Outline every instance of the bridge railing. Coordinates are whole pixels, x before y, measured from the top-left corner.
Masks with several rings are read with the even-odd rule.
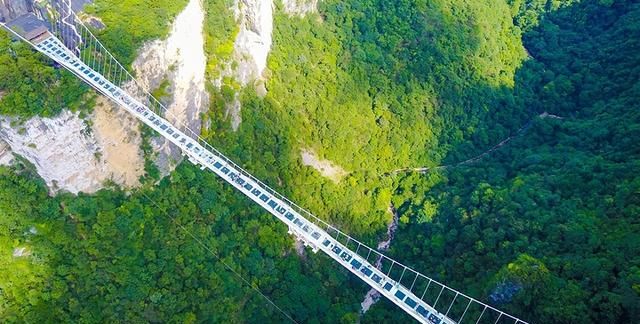
[[[60,8],[59,16],[52,25],[51,32],[62,40],[66,47],[75,52],[83,62],[145,104],[156,113],[165,117],[178,126],[184,132],[203,146],[216,154],[232,167],[260,185],[274,196],[287,203],[292,208],[317,226],[323,229],[335,239],[375,266],[393,280],[408,288],[415,295],[449,318],[460,323],[527,323],[519,319],[422,274],[411,268],[388,257],[379,251],[357,240],[303,208],[258,179],[238,165],[210,144],[188,125],[178,118],[159,100],[154,97],[109,51],[73,11],[68,8]]]

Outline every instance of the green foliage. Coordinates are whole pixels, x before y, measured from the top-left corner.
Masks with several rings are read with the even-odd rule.
[[[206,14],[205,31],[206,54],[208,58],[207,69],[207,75],[211,78],[218,78],[220,70],[224,67],[224,63],[230,59],[233,52],[234,41],[239,29],[234,16],[230,9],[231,9],[234,3],[232,0],[205,0],[203,3]]]
[[[296,256],[284,226],[223,184],[211,173],[201,173],[197,168],[184,165],[153,189],[144,189],[129,196],[122,192],[102,190],[93,196],[64,195],[49,199],[43,184],[0,166],[0,251],[0,290],[0,317],[9,322],[53,321],[58,322],[178,322],[186,321],[209,322],[236,322],[245,320],[274,322],[284,320],[281,314],[231,272],[228,266],[255,285],[300,322],[318,321],[338,323],[343,314],[357,312],[357,296],[365,292],[350,281],[346,270],[326,272],[332,263],[328,258],[317,258],[304,262]],[[13,248],[27,245],[32,256],[12,257]],[[193,240],[192,235],[211,248],[211,252]],[[28,231],[33,225],[37,230],[36,235]]]
[[[66,70],[53,68],[51,61],[41,54],[34,52],[30,46],[22,42],[13,42],[5,30],[0,30],[0,114],[17,117],[24,119],[37,115],[48,117],[55,116],[64,109],[70,109],[74,111],[80,109],[90,109],[91,100],[87,101],[87,87]]]
[[[167,98],[170,94],[169,95],[168,89],[170,86],[170,81],[166,78],[164,78],[160,84],[156,89],[151,92],[151,95],[155,98],[162,101],[163,100]]]
[[[323,1],[320,17],[311,15],[306,19],[291,18],[278,10],[275,14],[274,45],[268,61],[269,78],[266,82],[267,96],[259,98],[252,89],[243,89],[241,93],[243,123],[237,133],[230,130],[226,111],[234,98],[231,86],[214,92],[209,120],[213,121],[213,127],[205,135],[226,153],[315,213],[339,224],[347,230],[369,238],[376,236],[391,219],[388,209],[393,185],[392,180],[378,175],[402,166],[438,164],[450,149],[472,135],[480,122],[503,94],[491,94],[490,87],[496,86],[507,89],[513,84],[513,77],[525,54],[520,42],[520,33],[512,26],[509,7],[504,4],[496,8],[492,1],[448,3],[444,1],[428,4],[422,1],[402,1],[391,4],[387,1]],[[332,161],[350,173],[339,184],[327,179],[300,163],[301,148],[311,148],[321,157]],[[452,15],[450,9],[458,6],[459,15]],[[502,128],[494,131],[505,135],[506,130]]]
[[[140,182],[144,183],[148,181],[153,182],[160,180],[160,171],[154,160],[157,156],[157,152],[155,151],[152,143],[151,143],[153,136],[157,135],[153,129],[147,125],[141,124],[140,127],[140,132],[142,141],[141,145],[141,149],[143,153],[144,159],[144,165],[145,175],[140,178]]]

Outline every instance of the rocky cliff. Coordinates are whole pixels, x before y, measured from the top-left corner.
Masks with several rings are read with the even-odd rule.
[[[271,50],[272,43],[274,4],[273,0],[236,0],[232,8],[239,26],[239,31],[235,40],[232,61],[221,67],[221,77],[213,83],[220,87],[224,77],[232,76],[241,86],[254,86],[259,96],[265,96],[267,90],[265,86],[265,73],[268,56]],[[302,16],[317,11],[318,0],[282,0],[282,10],[290,16]],[[241,104],[238,96],[228,105],[226,114],[230,119],[233,130],[237,130],[241,122]]]
[[[232,61],[221,67],[221,75],[219,79],[214,81],[215,86],[221,87],[222,79],[226,77],[232,77],[242,86],[254,86],[260,95],[266,95],[266,88],[263,81],[263,74],[267,66],[267,59],[271,49],[273,26],[273,9],[274,5],[272,0],[236,0],[231,9],[239,26],[239,31],[234,42]],[[226,115],[231,119],[232,130],[237,130],[241,122],[241,103],[237,95],[233,101],[227,105]]]
[[[7,22],[15,18],[27,13],[31,13],[35,14],[38,18],[44,19],[47,15],[46,13],[48,4],[46,0],[0,0],[0,22]],[[91,0],[73,0],[73,2],[81,1],[88,2]]]
[[[156,40],[145,45],[133,65],[140,82],[147,90],[151,91],[160,87],[163,82],[169,82],[166,98],[159,98],[168,109],[167,119],[173,123],[182,127],[187,126],[198,133],[201,126],[201,114],[208,109],[209,97],[205,87],[205,81],[206,57],[204,51],[204,9],[200,0],[191,0],[182,12],[177,16],[167,40]],[[169,174],[181,159],[180,151],[163,138],[157,138],[154,143],[159,152],[156,161],[163,175]]]
[[[6,22],[19,16],[30,12],[34,12],[34,6],[32,0],[0,0],[0,22]]]
[[[243,87],[258,79],[262,78],[262,74],[267,66],[267,58],[271,48],[272,42],[273,20],[273,2],[270,0],[241,0],[236,3],[236,7],[234,11],[240,25],[240,29],[234,44],[234,60],[238,63],[234,73],[236,79]]]
[[[94,113],[86,121],[73,114],[67,112],[56,118],[49,119],[35,118],[18,127],[11,126],[11,121],[5,118],[0,133],[0,163],[6,164],[13,160],[11,152],[21,155],[32,163],[53,191],[62,190],[73,192],[93,192],[103,187],[103,183],[109,180],[126,187],[136,186],[138,177],[142,174],[143,162],[139,148],[138,122],[105,100],[101,100]],[[167,96],[161,99],[169,109],[168,119],[178,124],[186,125],[197,131],[201,125],[200,114],[208,109],[209,98],[205,88],[205,74],[206,62],[203,31],[205,14],[200,0],[191,0],[185,9],[176,19],[167,39],[154,41],[144,45],[134,63],[134,69],[144,87],[151,91],[168,81]],[[232,8],[240,28],[234,43],[233,64],[229,64],[222,75],[232,77],[243,86],[255,86],[260,94],[266,93],[263,80],[272,43],[274,4],[272,0],[237,0]],[[154,144],[159,151],[156,161],[163,174],[168,174],[180,160],[180,153],[163,139],[157,138]],[[25,13],[40,10],[33,0],[0,0],[0,19],[10,19]],[[282,0],[283,10],[290,15],[303,15],[316,11],[317,0]],[[227,108],[235,130],[241,124],[240,102],[238,98]],[[90,0],[73,0],[72,5],[77,10]]]
[[[132,144],[128,136],[110,136],[106,134],[97,135],[92,133],[88,123],[69,111],[65,111],[55,118],[33,118],[18,126],[12,124],[13,120],[6,118],[0,119],[0,138],[9,145],[12,152],[21,156],[34,165],[38,173],[45,181],[53,193],[62,190],[75,193],[80,191],[87,192],[94,192],[101,188],[109,180],[125,185],[133,185],[137,183],[137,174],[128,172],[128,164],[136,161],[129,161],[121,151],[110,153],[106,146],[117,144],[122,146],[131,145],[137,150],[136,142]],[[107,160],[111,157],[124,157],[125,161],[120,162]],[[103,118],[111,120],[110,115]],[[124,168],[126,172],[119,172]]]

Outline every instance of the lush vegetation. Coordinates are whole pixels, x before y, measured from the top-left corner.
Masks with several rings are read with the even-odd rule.
[[[35,180],[29,168],[20,166],[12,171],[0,166],[0,250],[0,313],[4,322],[101,322],[239,322],[249,318],[251,322],[283,321],[287,319],[225,267],[231,267],[250,283],[259,287],[299,321],[340,322],[343,316],[346,322],[352,322],[357,313],[357,297],[365,292],[361,286],[355,286],[344,274],[327,272],[333,265],[327,258],[314,258],[304,263],[295,254],[291,239],[286,236],[284,226],[223,184],[211,173],[202,174],[197,168],[183,164],[170,178],[165,179],[156,186],[143,189],[132,195],[116,190],[103,190],[93,196],[62,195],[50,199],[42,182]],[[13,248],[26,248],[28,257],[12,257]],[[316,293],[332,297],[326,300],[318,299]],[[212,251],[203,249],[203,243]]]
[[[223,64],[230,64],[230,59],[233,52],[233,44],[239,27],[231,10],[234,2],[231,0],[206,0],[203,3],[206,14],[205,29],[206,53],[208,58],[207,71],[208,78],[218,78]]]
[[[391,179],[379,178],[380,174],[400,166],[437,165],[451,147],[473,134],[491,105],[499,103],[491,87],[510,87],[515,70],[525,56],[518,29],[512,25],[509,7],[505,3],[496,10],[492,1],[468,3],[462,1],[429,3],[405,1],[392,4],[381,1],[324,1],[321,18],[296,19],[278,11],[275,18],[274,47],[269,60],[270,77],[267,83],[268,95],[260,99],[251,88],[243,91],[243,124],[237,133],[231,132],[224,118],[226,107],[233,98],[224,86],[215,98],[211,119],[219,124],[208,134],[212,141],[273,184],[284,183],[283,190],[316,213],[327,217],[350,231],[365,236],[376,235],[391,219],[388,209],[393,188]],[[351,174],[338,185],[300,164],[300,149],[304,147],[310,148],[346,169]],[[501,135],[508,134],[509,130],[502,127],[492,131]],[[458,7],[459,15],[446,14],[452,7]],[[476,33],[484,33],[479,39]]]
[[[446,0],[325,0],[318,13],[299,18],[276,11],[273,49],[269,61],[268,94],[260,98],[252,88],[225,87],[212,90],[211,127],[203,132],[208,139],[261,178],[321,216],[374,243],[390,219],[389,204],[397,207],[401,225],[390,254],[429,275],[536,323],[640,323],[640,247],[638,217],[640,213],[640,116],[638,108],[640,64],[640,7],[631,0],[548,1],[544,0],[472,1]],[[112,188],[93,195],[50,197],[27,165],[0,169],[0,314],[10,321],[35,321],[55,318],[62,321],[267,322],[282,322],[286,319],[224,266],[231,266],[300,322],[355,322],[365,286],[321,255],[297,256],[283,226],[211,175],[185,164],[155,186],[155,173],[141,190],[129,194]],[[236,28],[228,10],[229,1],[209,0],[207,23],[208,74],[212,79],[229,58]],[[309,148],[346,169],[350,173],[337,184],[300,163],[300,149]],[[360,319],[366,323],[407,321],[406,315],[384,300]],[[243,122],[237,132],[231,131],[225,112],[236,91],[240,91]],[[517,133],[509,144],[473,163],[456,165]],[[388,172],[405,167],[428,167],[452,165],[423,174],[394,174]],[[153,13],[133,11],[125,5],[113,8],[140,17]],[[12,250],[25,247],[31,257],[12,257]],[[127,57],[128,38],[123,38],[120,56]],[[103,9],[108,34],[112,25]],[[207,251],[194,237],[212,249]]]
[[[637,123],[635,81],[638,43],[629,39],[638,32],[631,21],[639,16],[632,3],[517,1],[498,5],[494,2],[420,1],[367,1],[325,2],[321,9],[322,19],[292,19],[282,14],[276,17],[275,46],[269,64],[268,96],[259,99],[250,88],[243,92],[243,124],[237,133],[229,132],[223,114],[231,97],[222,92],[217,97],[214,120],[222,121],[210,138],[261,175],[316,212],[363,236],[378,233],[389,217],[387,208],[391,200],[401,213],[402,233],[392,254],[448,283],[532,320],[547,322],[633,322],[638,320],[638,260],[627,257],[638,254],[637,229],[637,144],[633,140]],[[531,126],[506,147],[476,163],[434,173],[390,179],[379,175],[401,167],[453,164],[478,154],[520,129],[533,118]],[[299,148],[308,146],[352,173],[338,185],[299,163]],[[387,303],[387,308],[375,308],[364,319],[375,323],[402,315]],[[510,295],[499,294],[505,286],[515,287]],[[546,111],[553,116],[534,118]]]
[[[20,42],[13,42],[5,30],[0,30],[0,114],[25,119],[37,115],[48,117],[54,116],[65,109],[77,110],[81,109],[86,110],[91,109],[91,101],[85,94],[88,88],[70,73],[65,70],[57,69],[51,66],[51,61],[42,55],[34,52],[28,44]]]

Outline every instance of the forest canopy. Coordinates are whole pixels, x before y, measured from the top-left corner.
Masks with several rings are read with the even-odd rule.
[[[325,0],[307,17],[291,17],[277,4],[265,96],[224,79],[221,90],[211,86],[211,108],[206,114],[202,136],[260,178],[316,214],[374,245],[383,235],[395,208],[400,224],[389,254],[431,277],[533,323],[640,323],[640,144],[640,82],[640,5],[631,0],[502,0],[498,1],[428,0]],[[280,322],[287,319],[228,270],[228,266],[257,287],[299,323],[407,322],[408,316],[384,299],[362,315],[359,307],[367,287],[321,254],[299,253],[283,225],[209,173],[183,162],[170,176],[130,192],[111,187],[92,195],[49,194],[27,162],[0,169],[0,316],[10,322],[34,322],[53,318],[63,322]],[[8,78],[0,81],[0,112],[19,116],[48,115],[83,102],[75,80],[26,48],[0,37],[0,71]],[[159,20],[169,21],[187,2],[97,1],[88,12],[101,18],[107,27],[99,34],[126,63],[130,63],[140,42],[166,35],[169,25],[154,25]],[[211,81],[229,58],[234,35],[238,32],[227,0],[205,0],[208,74]],[[335,182],[300,162],[301,149],[309,149],[347,170],[343,179]],[[242,106],[242,125],[233,131],[225,110],[238,93]],[[36,93],[43,80],[55,80],[60,85]],[[132,25],[141,27],[135,34],[119,17],[131,17]],[[31,95],[22,107],[15,104],[25,94]],[[405,168],[421,168],[421,172],[393,172]],[[26,257],[12,256],[18,248]]]

